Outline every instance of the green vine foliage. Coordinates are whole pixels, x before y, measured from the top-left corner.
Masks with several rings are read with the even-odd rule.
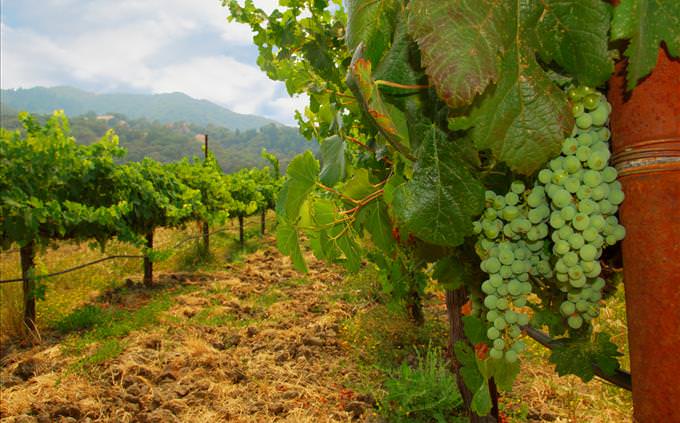
[[[246,217],[255,213],[265,205],[265,198],[259,188],[257,180],[260,176],[260,170],[256,169],[242,169],[240,171],[223,176],[223,183],[232,200],[228,204],[228,213],[230,217]]]
[[[63,112],[57,111],[42,126],[34,116],[24,113],[18,115],[23,128],[15,131],[0,130],[0,248],[6,250],[19,245],[31,257],[25,264],[30,267],[37,251],[61,240],[80,242],[95,240],[103,250],[106,242],[114,238],[131,243],[141,248],[148,259],[154,261],[169,256],[171,251],[154,250],[152,243],[154,229],[179,227],[196,220],[213,224],[223,223],[228,216],[247,216],[256,212],[273,208],[283,180],[278,174],[278,160],[273,154],[263,153],[275,169],[247,169],[232,175],[224,175],[212,154],[206,159],[164,164],[148,159],[121,165],[115,162],[126,153],[118,144],[118,138],[111,130],[98,142],[88,145],[78,144],[71,135],[68,121]],[[23,288],[44,293],[44,285],[34,289],[30,280]],[[27,308],[24,318],[34,322],[35,315]],[[28,298],[35,298],[35,293],[27,292]],[[28,274],[37,274],[33,268]]]
[[[473,314],[464,318],[466,336],[471,345],[491,344],[486,336],[488,323],[480,319],[483,275],[474,246],[473,225],[484,209],[486,189],[504,195],[514,179],[532,184],[539,170],[560,153],[564,141],[574,130],[574,105],[566,94],[565,86],[603,86],[614,70],[612,40],[628,39],[629,88],[653,68],[661,41],[672,55],[677,56],[680,31],[678,3],[673,0],[623,0],[616,9],[603,0],[533,0],[518,2],[499,0],[349,0],[344,3],[321,0],[280,0],[278,9],[267,15],[250,1],[222,0],[231,12],[230,20],[250,25],[259,51],[258,65],[273,79],[284,81],[290,95],[308,94],[310,105],[297,116],[303,134],[320,142],[320,158],[307,151],[291,161],[277,205],[279,247],[301,271],[307,269],[300,240],[304,237],[315,256],[356,271],[365,260],[380,269],[386,290],[404,298],[423,288],[428,265],[434,263],[432,276],[446,289],[465,287],[473,302]],[[606,334],[593,334],[590,324],[578,330],[568,328],[555,303],[535,303],[531,325],[548,327],[559,340],[551,358],[560,374],[574,373],[586,380],[592,378],[593,364],[610,373],[618,368],[618,353]],[[463,343],[455,345],[462,378],[474,396],[468,408],[482,416],[492,409],[488,383],[492,377],[501,390],[509,390],[520,364],[491,358]]]
[[[173,172],[172,165],[165,165],[150,159],[145,159],[141,162],[130,163],[117,168],[116,176],[119,184],[119,190],[117,194],[131,204],[132,211],[124,216],[124,225],[121,229],[119,236],[128,241],[140,242],[142,236],[154,231],[158,227],[178,227],[195,218],[194,213],[201,210],[201,194],[199,190],[193,189],[184,184],[177,175]]]
[[[231,195],[223,179],[224,175],[218,164],[214,155],[209,154],[207,159],[203,160],[196,158],[191,161],[185,159],[172,165],[171,170],[185,186],[200,192],[200,203],[194,206],[191,219],[202,222],[206,222],[211,225],[220,225],[229,217],[228,209],[232,201]]]
[[[19,117],[24,130],[11,132],[0,129],[0,235],[3,249],[9,249],[13,243],[23,246],[32,243],[44,248],[55,240],[81,240],[96,239],[103,246],[107,239],[115,235],[124,218],[131,210],[132,204],[125,199],[115,200],[116,179],[113,173],[116,166],[114,160],[124,153],[119,147],[117,138],[113,132],[109,132],[98,142],[89,146],[78,145],[70,133],[68,122],[63,112],[56,112],[41,126],[33,117],[23,112]]]

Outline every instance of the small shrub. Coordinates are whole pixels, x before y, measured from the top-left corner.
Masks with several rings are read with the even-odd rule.
[[[385,381],[385,389],[387,393],[381,403],[381,408],[387,420],[391,422],[436,422],[440,423],[456,421],[462,419],[454,414],[462,405],[462,399],[458,391],[455,379],[448,368],[447,364],[442,358],[441,349],[428,347],[424,355],[417,350],[417,365],[413,368],[405,363]]]

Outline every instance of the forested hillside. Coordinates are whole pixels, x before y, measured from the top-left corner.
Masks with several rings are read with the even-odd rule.
[[[265,148],[280,158],[283,171],[294,156],[308,149],[317,150],[317,145],[305,140],[295,128],[274,124],[269,124],[257,129],[241,130],[234,130],[214,125],[200,125],[185,123],[164,123],[142,119],[132,119],[120,114],[101,116],[91,112],[85,115],[72,117],[70,121],[73,134],[79,142],[89,144],[99,139],[110,129],[114,129],[120,140],[120,145],[128,151],[123,161],[139,161],[146,157],[163,162],[173,162],[185,157],[202,156],[203,134],[209,134],[210,150],[216,157],[223,171],[229,173],[248,167],[261,167],[267,164],[261,156],[261,149]],[[0,120],[5,129],[16,129],[20,127],[16,110],[3,104]]]
[[[146,118],[152,121],[159,121],[163,123],[186,122],[201,125],[211,124],[234,129],[244,130],[257,128],[277,122],[260,116],[240,114],[208,101],[195,99],[182,93],[150,94],[96,94],[70,87],[35,87],[28,89],[10,89],[1,91],[2,103],[14,109],[24,110],[34,113],[48,114],[57,109],[63,109],[69,117],[93,112],[100,114],[120,113],[132,119]]]

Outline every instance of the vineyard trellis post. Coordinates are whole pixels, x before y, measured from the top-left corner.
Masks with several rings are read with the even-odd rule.
[[[239,239],[240,247],[243,248],[245,247],[244,222],[244,216],[240,213],[238,217],[239,225]]]
[[[613,108],[611,122],[614,160],[626,198],[621,210],[621,219],[628,231],[623,243],[624,278],[633,387],[634,417],[638,422],[680,422],[680,409],[674,399],[680,398],[680,360],[677,353],[680,348],[680,249],[680,61],[670,58],[666,50],[662,47],[658,53],[658,60],[652,73],[631,92],[626,90],[624,72],[625,62],[620,62],[616,73],[609,83],[609,99]]]
[[[152,286],[153,282],[153,263],[151,259],[150,254],[152,253],[154,240],[154,231],[152,228],[146,235],[146,246],[147,250],[144,256],[144,273],[143,280],[144,284],[148,287]]]
[[[210,230],[208,221],[202,221],[203,241],[203,246],[205,253],[209,252],[210,244]],[[207,132],[204,136],[204,163],[208,163],[209,149],[209,138]],[[207,192],[203,194],[208,196]],[[207,200],[204,197],[203,201]]]
[[[23,321],[27,328],[33,332],[36,328],[36,308],[35,289],[36,287],[34,278],[35,268],[35,245],[34,241],[30,241],[25,245],[20,248],[20,257],[23,282],[23,291],[24,313]]]
[[[265,236],[266,224],[266,219],[267,209],[266,207],[262,210],[261,214],[261,218],[260,227],[261,235]]]

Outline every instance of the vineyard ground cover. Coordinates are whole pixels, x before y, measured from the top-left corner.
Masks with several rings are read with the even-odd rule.
[[[346,277],[340,270],[310,259],[310,273],[304,276],[292,270],[289,260],[277,252],[270,237],[261,240],[254,236],[258,221],[257,216],[248,224],[252,232],[246,253],[233,255],[237,225],[223,236],[216,236],[213,261],[191,260],[192,248],[159,266],[158,288],[128,287],[123,281],[130,274],[140,280],[139,265],[113,261],[106,266],[117,283],[87,300],[72,303],[68,313],[50,321],[52,327],[61,327],[62,332],[44,328],[42,341],[33,346],[13,344],[2,355],[0,420],[21,421],[18,416],[30,414],[24,421],[90,420],[97,421],[220,421],[349,421],[357,414],[361,421],[381,421],[379,406],[386,378],[404,362],[415,366],[414,346],[423,349],[431,342],[442,342],[446,328],[444,302],[441,293],[429,290],[425,298],[426,326],[416,329],[399,307],[389,306],[371,269]],[[501,399],[501,407],[512,421],[617,422],[630,420],[630,395],[597,381],[587,385],[572,377],[560,379],[547,363],[544,350],[530,342],[530,352],[512,394]],[[623,304],[621,294],[605,308],[603,323],[625,343]],[[163,231],[160,239],[171,243],[186,236],[187,231]],[[67,245],[52,253],[80,255],[84,250]],[[94,267],[77,277],[87,280],[103,270]],[[237,259],[229,264],[227,256]]]

